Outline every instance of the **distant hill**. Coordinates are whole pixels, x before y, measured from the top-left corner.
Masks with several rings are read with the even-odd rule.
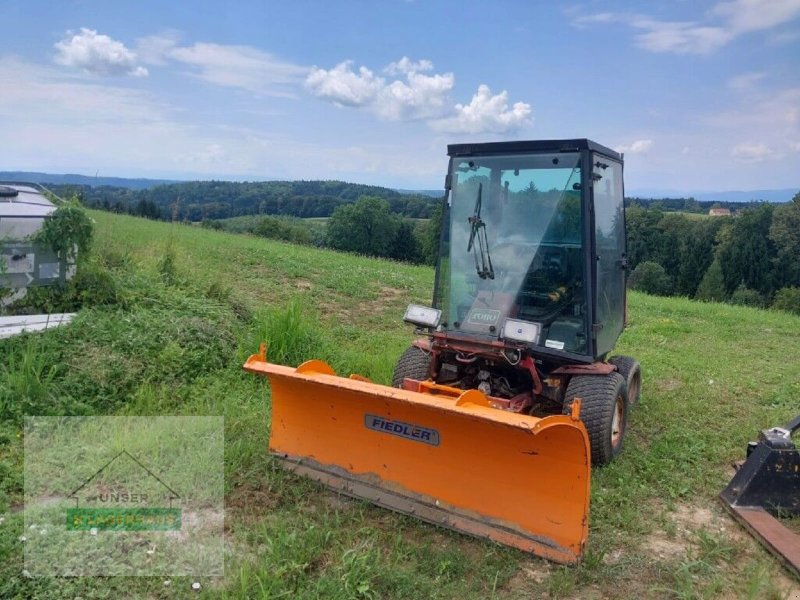
[[[701,202],[729,202],[744,203],[753,201],[780,202],[789,202],[800,190],[799,186],[794,188],[742,191],[744,190],[722,191],[685,191],[651,188],[627,189],[626,196],[645,199],[686,198],[692,197]],[[140,190],[145,190],[161,185],[187,183],[179,180],[111,177],[95,177],[77,174],[56,174],[37,172],[13,171],[0,171],[0,181],[15,181],[59,185],[73,185],[97,187],[104,186]],[[361,186],[357,183],[344,185],[381,190],[377,195],[385,198],[392,195],[385,192],[390,192],[404,196],[440,198],[444,195],[444,189],[392,189],[375,186]],[[286,182],[260,182],[285,184]]]
[[[635,189],[626,189],[626,195],[631,197],[655,199],[672,198],[693,198],[701,202],[729,202],[744,203],[756,201],[763,201],[775,203],[788,202],[800,191],[800,186],[793,188],[744,191],[740,190],[728,191],[681,191],[666,189],[653,189],[649,188]]]
[[[198,221],[222,219],[246,215],[288,215],[302,218],[330,216],[338,206],[356,201],[360,196],[373,196],[387,201],[392,212],[411,218],[429,219],[441,195],[433,197],[419,193],[404,194],[389,188],[336,181],[270,181],[260,182],[192,181],[156,185],[142,189],[133,189],[129,187],[79,184],[50,184],[50,190],[63,197],[78,193],[87,206],[153,218]]]
[[[0,171],[0,181],[12,181],[43,184],[64,185],[99,186],[110,186],[138,190],[146,189],[165,184],[176,183],[178,180],[171,180],[136,178],[104,177],[97,177],[75,174],[53,174],[37,172],[11,171]]]

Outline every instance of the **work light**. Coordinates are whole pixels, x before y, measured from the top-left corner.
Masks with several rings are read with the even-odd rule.
[[[434,328],[438,325],[441,315],[441,310],[414,304],[409,304],[404,317],[404,321],[423,327],[429,327]]]
[[[506,319],[503,327],[502,336],[504,339],[530,343],[537,343],[540,333],[541,326],[540,323],[511,319]]]

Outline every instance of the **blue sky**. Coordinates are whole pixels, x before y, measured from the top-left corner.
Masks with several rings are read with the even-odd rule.
[[[0,36],[0,134],[6,143],[0,170],[31,170],[119,176],[218,179],[337,179],[406,188],[441,188],[446,164],[446,144],[468,141],[586,137],[625,152],[628,191],[800,188],[800,0],[753,0],[634,2],[607,0],[594,2],[399,0],[331,2],[133,2],[2,0],[4,36]]]

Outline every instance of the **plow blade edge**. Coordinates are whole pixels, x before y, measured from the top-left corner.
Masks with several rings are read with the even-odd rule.
[[[575,563],[580,559],[587,540],[590,473],[590,453],[587,433],[577,414],[539,418],[492,409],[484,395],[473,389],[455,399],[378,385],[357,377],[341,378],[323,361],[308,361],[296,369],[268,363],[263,354],[251,356],[243,368],[269,378],[272,392],[272,419],[270,449],[289,469],[312,478],[338,491],[445,527],[512,546],[561,563]]]

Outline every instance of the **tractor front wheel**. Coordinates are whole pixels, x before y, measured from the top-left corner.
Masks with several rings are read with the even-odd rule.
[[[429,372],[431,355],[414,346],[410,346],[401,356],[396,364],[392,380],[392,387],[402,388],[404,378],[409,378],[419,380],[425,380],[429,378]]]
[[[627,425],[628,397],[626,381],[620,373],[613,372],[607,375],[585,375],[572,377],[567,387],[563,408],[563,414],[570,414],[572,403],[575,398],[582,399],[580,417],[587,430],[591,448],[591,461],[593,466],[605,466],[621,451]]]

